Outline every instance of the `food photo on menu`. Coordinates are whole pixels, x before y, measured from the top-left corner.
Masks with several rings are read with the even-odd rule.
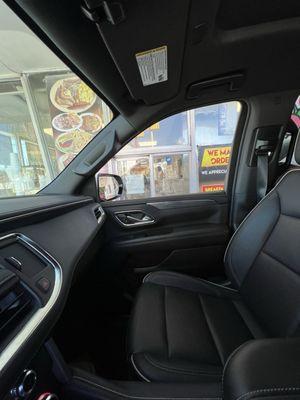
[[[98,132],[103,128],[103,113],[100,101],[94,92],[79,78],[71,74],[65,75],[46,76],[46,81],[49,98],[50,115],[52,120],[53,135],[55,143],[55,148],[58,165],[60,170],[64,169],[72,160],[93,137]]]

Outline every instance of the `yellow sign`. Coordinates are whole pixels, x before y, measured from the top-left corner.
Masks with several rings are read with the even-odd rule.
[[[161,127],[160,126],[158,121],[157,123],[155,123],[148,128],[146,129],[149,130],[157,130]]]
[[[222,147],[216,147],[206,148],[204,151],[201,164],[201,167],[217,167],[226,166],[229,164],[231,148],[230,146],[224,146]]]
[[[140,137],[144,137],[145,133],[148,131],[158,130],[160,129],[160,125],[158,121],[157,123],[155,123],[149,127],[144,131],[143,131],[137,136]]]
[[[141,145],[139,146],[144,147],[152,147],[157,145],[157,141],[142,141],[138,143]]]

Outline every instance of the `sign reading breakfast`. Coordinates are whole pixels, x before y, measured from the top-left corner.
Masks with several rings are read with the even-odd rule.
[[[46,77],[46,82],[49,98],[50,115],[52,120],[52,128],[58,165],[60,170],[63,170],[72,160],[86,145],[103,126],[103,121],[101,105],[99,100],[94,92],[79,78],[72,74],[67,74],[63,75],[51,75]]]
[[[224,180],[226,176],[227,171],[230,160],[231,150],[231,146],[226,144],[224,145],[218,145],[200,146],[198,147],[199,167],[199,178],[200,192],[205,193],[219,192],[224,190]]]

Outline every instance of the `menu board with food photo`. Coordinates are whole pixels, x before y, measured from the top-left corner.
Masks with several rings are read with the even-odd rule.
[[[79,78],[71,73],[61,75],[52,75],[45,78],[48,92],[50,113],[57,160],[59,168],[62,171],[69,163],[106,124],[104,118],[103,103],[89,87]]]

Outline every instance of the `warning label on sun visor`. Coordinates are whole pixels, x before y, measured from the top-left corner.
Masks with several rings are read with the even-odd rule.
[[[143,85],[143,86],[147,86],[158,83],[168,80],[167,52],[167,46],[161,46],[161,47],[138,53],[135,54]]]

